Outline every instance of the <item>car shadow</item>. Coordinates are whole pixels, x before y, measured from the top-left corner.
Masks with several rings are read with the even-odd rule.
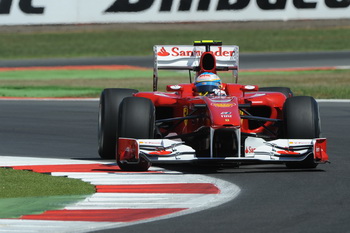
[[[283,164],[226,164],[218,164],[206,163],[204,164],[154,164],[153,166],[168,170],[180,172],[186,174],[214,174],[223,173],[232,174],[230,173],[236,174],[259,173],[283,173],[320,172],[325,172],[325,170],[319,168],[309,169],[292,169],[288,168]],[[70,158],[73,160],[89,161],[104,162],[106,167],[99,169],[93,169],[96,170],[115,173],[118,172],[123,172],[118,167],[114,160],[107,160],[103,159],[96,157],[98,158]]]
[[[308,172],[306,173],[315,172],[325,172],[325,170],[316,168],[312,169],[293,169],[287,168],[284,164],[270,165],[272,164],[248,165],[239,165],[241,166],[235,165],[211,165],[185,164],[179,164],[163,165],[157,164],[156,166],[164,169],[176,171],[186,174],[216,174],[221,173],[219,174],[225,173],[229,174],[233,173],[236,174],[259,173],[295,173]]]

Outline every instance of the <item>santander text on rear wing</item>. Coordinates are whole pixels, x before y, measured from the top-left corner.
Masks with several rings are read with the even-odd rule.
[[[206,51],[206,47],[204,46],[173,45],[154,45],[154,55],[155,67],[158,69],[180,69],[182,70],[187,69],[191,70],[199,66],[200,58],[202,54]],[[216,66],[218,70],[232,70],[238,68],[239,56],[239,47],[234,45],[228,46],[215,46],[211,45],[210,50],[215,55],[216,61]]]
[[[204,45],[195,43],[193,46],[189,45],[154,45],[154,91],[158,90],[157,89],[158,75],[158,70],[162,69],[175,70],[196,70],[200,65],[200,61],[202,53],[208,52],[208,48],[212,52],[215,57],[216,61],[216,70],[221,70],[225,71],[229,70],[233,70],[233,76],[238,76],[239,58],[239,47],[235,45],[231,45],[223,46],[224,45],[211,44],[209,47]]]

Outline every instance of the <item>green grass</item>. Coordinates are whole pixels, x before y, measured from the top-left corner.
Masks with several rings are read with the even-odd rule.
[[[62,97],[88,97],[97,96],[101,92],[101,88],[82,88],[74,87],[54,86],[0,86],[0,96],[5,97]]]
[[[16,170],[10,169],[0,168],[0,191],[0,198],[32,197],[37,197],[65,195],[82,195],[91,194],[95,192],[94,186],[80,180],[75,179],[71,179],[63,177],[56,177],[48,175],[27,171]]]
[[[16,170],[5,168],[0,168],[0,218],[17,218],[23,215],[30,214],[38,214],[48,210],[59,209],[63,208],[67,205],[84,199],[88,195],[95,193],[95,187],[92,185],[77,179],[71,179],[63,177],[58,177],[26,171]]]
[[[35,214],[39,214],[45,211],[50,210],[62,209],[68,205],[69,205],[82,200],[87,197],[84,195],[62,195],[60,196],[55,196],[33,197],[28,197],[6,198],[0,198],[0,218],[18,218],[24,215]]]
[[[294,51],[346,50],[350,49],[350,28],[344,28],[300,29],[238,29],[232,28],[222,29],[190,30],[182,29],[156,30],[113,29],[109,29],[103,30],[77,31],[61,32],[20,32],[14,33],[0,32],[0,59],[42,58],[59,57],[97,57],[120,56],[152,55],[152,47],[156,44],[191,44],[193,40],[204,39],[217,39],[221,40],[226,44],[236,44],[240,46],[241,52],[271,52]]]
[[[54,80],[63,79],[67,79],[65,80],[74,79],[95,79],[112,78],[116,79],[135,78],[148,78],[153,76],[153,69],[137,70],[128,70],[125,72],[122,70],[96,70],[93,69],[89,70],[24,70],[26,71],[20,70],[6,71],[0,72],[0,81],[5,80],[19,80],[23,81],[28,80],[37,80],[35,81],[45,80],[56,79]],[[174,72],[161,71],[162,73],[162,77],[166,77],[173,76]]]
[[[117,87],[120,88],[133,88],[142,91],[152,91],[152,69],[148,70],[90,70],[74,70],[66,71],[62,70],[40,71],[12,71],[0,72],[0,96],[25,97],[98,97],[101,91],[105,88]],[[348,84],[350,83],[350,70],[331,70],[327,71],[318,70],[314,71],[270,72],[240,72],[239,84],[252,84],[262,86],[283,86],[290,87],[296,95],[307,95],[319,98],[350,99],[350,89]],[[159,74],[159,90],[164,91],[166,86],[170,84],[189,83],[188,72],[181,72],[161,71]],[[221,73],[224,82],[233,82],[230,73]]]

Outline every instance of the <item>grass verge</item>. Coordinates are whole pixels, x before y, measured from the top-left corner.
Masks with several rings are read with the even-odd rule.
[[[50,58],[57,57],[92,57],[125,56],[152,55],[152,46],[158,44],[191,44],[193,40],[206,39],[217,39],[221,40],[226,44],[239,44],[241,52],[272,52],[295,51],[315,51],[338,50],[346,50],[350,49],[349,39],[350,37],[350,27],[342,27],[306,28],[299,28],[287,29],[282,26],[281,28],[244,28],[238,29],[234,27],[206,27],[198,25],[194,27],[183,29],[186,26],[173,28],[171,24],[167,27],[157,28],[157,25],[151,29],[133,28],[117,28],[109,27],[105,29],[92,28],[84,30],[54,31],[54,27],[49,31],[20,31],[15,33],[11,32],[0,32],[0,59]]]
[[[8,71],[0,72],[0,96],[13,97],[98,97],[102,89],[115,87],[122,88],[133,88],[142,91],[152,91],[152,69],[147,70],[77,70],[23,71]],[[348,85],[350,82],[350,70],[315,70],[311,71],[293,71],[283,72],[279,71],[259,72],[240,72],[239,84],[252,84],[262,86],[283,86],[290,87],[296,95],[308,95],[316,98],[335,99],[350,99],[350,89]],[[159,90],[164,91],[167,84],[189,83],[188,72],[182,72],[160,71]],[[230,73],[221,73],[224,82],[232,82]]]
[[[60,209],[71,203],[79,201],[87,197],[86,196],[95,192],[95,187],[92,185],[77,179],[71,179],[63,177],[57,177],[26,171],[0,168],[0,218],[17,218],[23,215],[41,213],[47,210]]]
[[[32,197],[56,196],[61,195],[82,195],[91,194],[95,192],[95,187],[92,185],[77,179],[71,179],[64,177],[56,177],[48,175],[27,171],[16,170],[10,169],[0,168],[0,189],[2,190],[0,193],[0,198]]]

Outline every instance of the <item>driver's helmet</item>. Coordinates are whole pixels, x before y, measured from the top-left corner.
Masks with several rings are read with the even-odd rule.
[[[209,93],[213,93],[215,89],[220,89],[221,85],[221,81],[218,75],[215,74],[210,72],[205,72],[201,74],[195,79],[195,83],[196,91],[199,93],[204,94]]]

